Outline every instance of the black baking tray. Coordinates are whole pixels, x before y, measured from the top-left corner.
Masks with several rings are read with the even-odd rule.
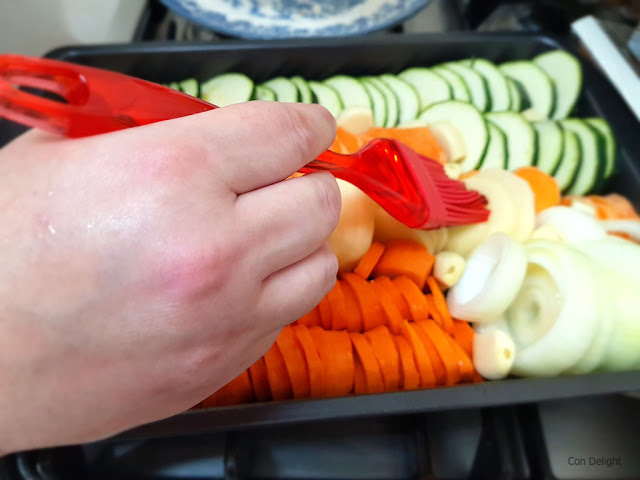
[[[97,46],[67,47],[51,51],[47,57],[118,71],[156,82],[169,82],[191,77],[202,80],[226,71],[244,72],[258,82],[277,75],[301,75],[310,79],[322,79],[338,73],[354,75],[396,73],[409,66],[429,66],[440,62],[477,56],[500,62],[515,59],[526,59],[549,49],[564,48],[578,55],[583,64],[584,85],[575,115],[580,116],[598,115],[609,120],[618,144],[617,173],[608,187],[627,196],[640,208],[640,163],[636,160],[640,147],[640,124],[612,85],[576,47],[569,39],[559,39],[537,34],[507,33],[448,33],[420,35],[389,35],[334,39],[260,42],[232,41],[214,44],[174,43],[142,43]],[[315,400],[260,403],[186,412],[171,418],[132,429],[114,438],[140,438],[198,434],[280,424],[385,415],[402,415],[411,413],[488,407],[640,390],[640,371],[540,379],[515,379],[427,390]],[[0,120],[0,142],[16,134],[16,128]]]

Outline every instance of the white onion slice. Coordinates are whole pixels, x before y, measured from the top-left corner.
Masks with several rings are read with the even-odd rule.
[[[574,208],[563,206],[555,206],[544,210],[537,215],[536,220],[536,227],[541,227],[545,225],[550,225],[556,228],[566,243],[574,243],[591,240],[598,240],[606,237],[606,231],[600,224],[598,220],[586,213]]]
[[[597,273],[588,257],[568,245],[556,242],[537,240],[525,245],[528,261],[527,272],[521,288],[512,304],[506,311],[504,316],[517,349],[517,353],[511,373],[524,376],[555,376],[571,368],[583,357],[595,334],[598,324],[598,313],[595,277]]]
[[[523,246],[504,233],[494,233],[474,251],[467,261],[465,269],[461,278],[449,291],[447,297],[447,304],[452,316],[456,318],[472,322],[487,322],[498,317],[508,308],[518,291],[526,270],[526,256]]]
[[[476,331],[474,335],[473,348],[473,360],[474,366],[478,373],[486,379],[493,380],[501,379],[508,376],[514,361],[516,353],[516,347],[510,335],[502,329],[497,328],[481,332]]]
[[[636,241],[640,242],[640,221],[636,220],[604,220],[599,223],[604,227],[607,232],[620,232],[625,233],[632,237]]]
[[[606,235],[603,239],[596,241],[583,242],[575,245],[576,248],[583,252],[599,265],[601,268],[613,271],[617,275],[622,276],[629,283],[635,287],[640,293],[640,246],[632,242],[610,235]]]
[[[453,286],[461,277],[464,271],[466,262],[462,256],[455,252],[445,251],[436,254],[434,263],[433,272],[434,277],[446,287],[449,288]]]

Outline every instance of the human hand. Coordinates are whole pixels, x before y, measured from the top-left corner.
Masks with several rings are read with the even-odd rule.
[[[340,194],[333,176],[325,173],[284,180],[329,147],[335,135],[335,124],[329,112],[318,106],[252,102],[174,120],[73,141],[33,130],[0,151],[0,306],[0,450],[6,452],[91,441],[180,412],[196,404],[249,366],[270,347],[282,327],[312,309],[333,286],[338,264],[326,242],[340,215]]]

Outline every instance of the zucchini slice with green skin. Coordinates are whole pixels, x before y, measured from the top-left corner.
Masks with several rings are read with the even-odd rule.
[[[481,112],[485,112],[489,110],[490,100],[488,96],[488,89],[484,79],[480,74],[470,67],[458,62],[451,62],[441,65],[460,76],[467,86],[471,97],[471,101]]]
[[[247,102],[253,97],[254,83],[248,76],[240,73],[231,72],[218,75],[205,82],[200,85],[200,93],[202,99],[219,107],[221,107],[232,104]]]
[[[502,169],[506,169],[508,164],[507,145],[506,135],[496,126],[492,123],[488,122],[489,140],[487,149],[481,164],[480,169],[487,169],[491,168]]]
[[[525,120],[520,114],[512,112],[494,112],[485,114],[486,119],[494,124],[503,131],[507,138],[507,155],[508,159],[507,166],[507,170],[514,170],[521,167],[535,165],[536,155],[536,136],[535,131],[528,121]]]
[[[296,86],[290,79],[283,77],[276,77],[263,83],[262,86],[269,88],[276,94],[276,100],[279,102],[288,102],[292,103],[299,102],[300,98],[299,90]]]
[[[343,106],[340,98],[337,92],[332,88],[322,83],[315,81],[309,81],[309,86],[318,104],[324,106],[336,119],[343,109]]]
[[[172,89],[182,92],[181,85],[180,87],[180,82],[170,82],[167,86]]]
[[[522,94],[519,87],[513,80],[506,76],[509,91],[510,99],[510,111],[515,112],[521,112],[523,108]]]
[[[552,79],[554,86],[556,98],[556,104],[552,114],[552,119],[562,119],[568,117],[573,110],[580,94],[583,82],[581,65],[577,58],[563,50],[556,50],[543,53],[534,58],[533,62],[543,70]]]
[[[398,123],[401,124],[416,119],[417,116],[420,110],[420,101],[417,93],[411,84],[391,74],[384,74],[379,76],[380,80],[387,85],[394,94],[398,102]]]
[[[437,66],[432,68],[432,71],[442,77],[450,85],[453,99],[461,101],[469,102],[471,101],[471,97],[468,86],[466,84],[458,74],[442,66]]]
[[[181,91],[187,94],[198,98],[200,94],[200,87],[198,81],[194,78],[189,78],[180,82],[179,86]]]
[[[412,85],[418,94],[420,102],[421,111],[433,104],[452,99],[452,92],[449,83],[440,76],[426,68],[415,67],[407,69],[400,73],[398,77]]]
[[[616,142],[612,131],[607,121],[599,117],[593,117],[584,119],[589,125],[600,133],[604,141],[606,164],[604,171],[604,178],[607,179],[611,177],[615,172],[616,152]]]
[[[466,61],[466,64],[472,68],[484,77],[491,101],[488,109],[493,112],[509,111],[511,106],[511,98],[508,80],[495,64],[488,60],[480,58],[475,58]]]
[[[564,145],[564,138],[562,130],[558,123],[552,120],[532,122],[537,135],[537,159],[536,166],[542,171],[553,177],[558,168],[563,155]]]
[[[355,106],[371,108],[372,107],[370,98],[362,84],[356,78],[345,75],[337,75],[327,79],[323,83],[332,88],[338,93],[344,108]]]
[[[261,85],[257,85],[254,90],[254,98],[257,100],[273,101],[277,101],[277,97],[275,92],[268,87]]]
[[[299,101],[303,103],[314,103],[313,99],[313,95],[307,81],[303,78],[299,76],[295,76],[290,78],[290,80],[297,88],[299,92]]]
[[[557,169],[553,175],[562,193],[566,193],[574,180],[580,167],[581,161],[581,150],[579,141],[577,135],[568,129],[562,129],[563,137],[563,154]]]
[[[487,124],[482,114],[476,107],[469,103],[459,101],[451,100],[432,105],[426,109],[420,114],[419,119],[423,121],[428,125],[432,123],[443,122],[448,122],[460,131],[463,135],[466,146],[466,156],[460,163],[463,172],[477,169],[480,165],[483,158],[489,142],[489,137]]]
[[[517,85],[521,86],[529,102],[531,108],[537,112],[545,118],[550,118],[555,108],[555,93],[554,86],[551,79],[542,69],[532,62],[526,61],[513,61],[500,64],[500,69],[504,74],[512,79]]]
[[[387,102],[382,92],[374,84],[360,79],[363,85],[371,99],[375,125],[379,127],[383,127],[386,125],[387,113]]]
[[[398,101],[396,96],[386,84],[376,77],[364,77],[360,80],[371,84],[379,90],[383,95],[386,101],[387,113],[384,127],[394,127],[398,125],[399,109]]]
[[[574,180],[566,192],[572,195],[584,195],[595,190],[603,176],[606,160],[600,158],[598,146],[598,133],[585,122],[580,119],[573,118],[569,119],[559,120],[560,125],[565,129],[569,130],[576,134],[580,145],[581,153],[581,159],[580,166]]]

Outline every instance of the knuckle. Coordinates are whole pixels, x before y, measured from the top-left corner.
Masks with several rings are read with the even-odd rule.
[[[339,188],[334,178],[329,174],[314,174],[314,199],[321,212],[327,220],[330,231],[334,230],[338,223],[341,210],[341,196]]]
[[[282,120],[282,131],[285,132],[285,138],[293,150],[294,155],[305,161],[313,157],[317,148],[316,135],[313,122],[310,117],[297,108],[293,108],[281,104],[282,110],[281,116]]]

